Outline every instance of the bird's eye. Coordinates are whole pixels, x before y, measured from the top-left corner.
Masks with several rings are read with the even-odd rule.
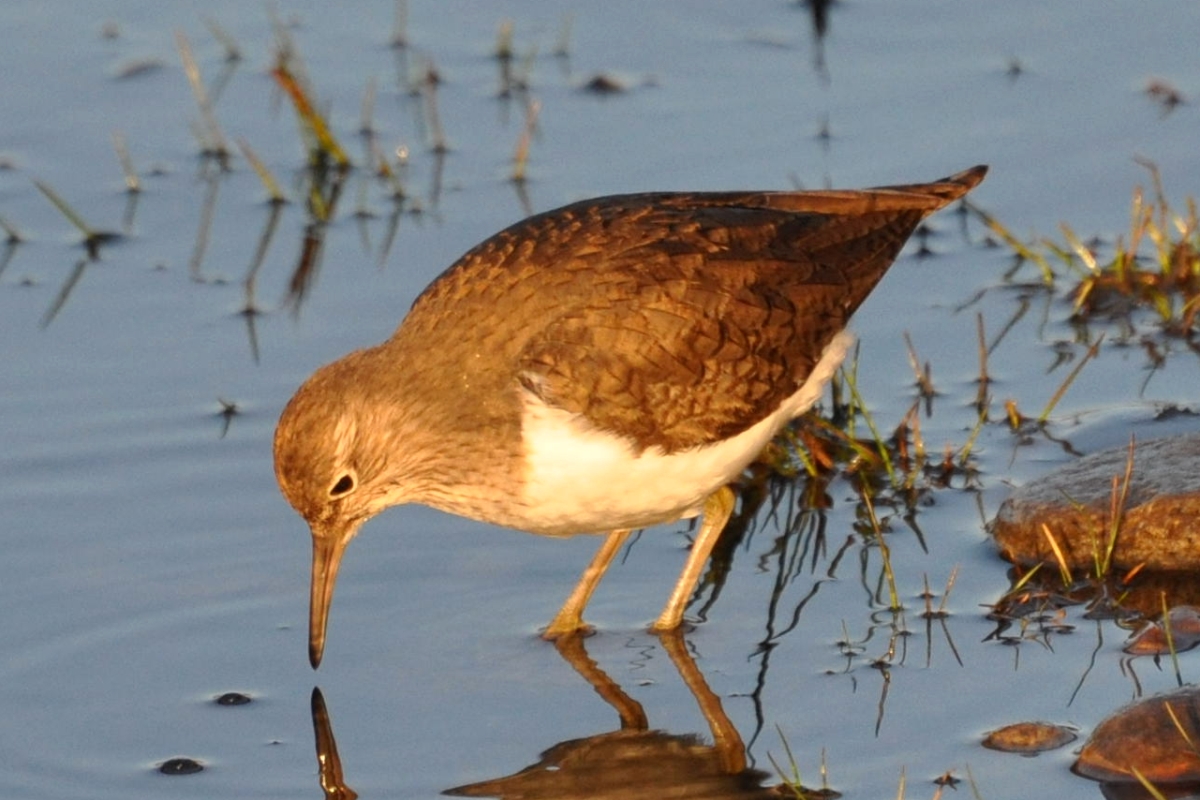
[[[337,498],[352,491],[355,485],[355,481],[352,475],[347,473],[342,475],[330,489],[329,494],[331,498]]]

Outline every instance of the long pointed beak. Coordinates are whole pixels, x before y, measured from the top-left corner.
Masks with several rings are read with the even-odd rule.
[[[342,555],[348,542],[354,537],[358,525],[340,530],[313,531],[313,550],[310,607],[309,660],[314,669],[318,668],[322,659],[329,611]]]

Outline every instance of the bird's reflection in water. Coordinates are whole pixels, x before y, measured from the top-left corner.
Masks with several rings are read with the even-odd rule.
[[[662,645],[697,702],[710,730],[712,745],[697,733],[676,734],[649,729],[646,711],[589,658],[581,636],[563,637],[555,644],[560,654],[618,714],[621,726],[616,730],[562,742],[542,752],[539,762],[511,775],[444,790],[446,795],[517,800],[586,798],[659,799],[664,797],[764,799],[780,797],[777,788],[763,786],[767,773],[747,767],[745,745],[687,650],[681,632],[675,631],[659,635]],[[330,724],[320,691],[314,688],[312,709],[321,785],[327,799],[350,800],[358,796],[345,783]]]
[[[645,710],[587,656],[582,636],[563,637],[556,644],[558,651],[618,714],[621,723],[618,730],[563,742],[544,751],[536,763],[512,775],[445,790],[446,795],[516,799],[521,798],[661,798],[671,796],[695,798],[759,798],[778,797],[774,790],[761,786],[766,773],[747,768],[743,741],[692,659],[678,630],[659,635],[660,641],[697,702],[710,728],[713,744],[706,744],[701,734],[679,734],[650,730]]]
[[[311,698],[311,707],[320,783],[327,800],[355,800],[359,796],[345,782],[341,764],[329,717],[323,696],[319,689],[314,687]]]

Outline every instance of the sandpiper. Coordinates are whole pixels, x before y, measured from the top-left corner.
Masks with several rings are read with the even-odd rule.
[[[309,661],[320,665],[329,608],[342,553],[364,521],[394,504],[419,503],[474,519],[545,535],[608,534],[544,636],[551,638],[583,630],[582,609],[631,530],[704,514],[684,568],[654,629],[676,629],[708,556],[736,503],[730,485],[781,429],[816,402],[853,342],[845,327],[851,315],[876,285],[922,219],[968,192],[983,179],[987,168],[978,166],[936,182],[853,191],[664,193],[618,195],[583,201],[527,218],[475,246],[424,290],[391,338],[320,368],[301,386],[282,414],[274,439],[275,473],[285,497],[310,525],[313,542]]]

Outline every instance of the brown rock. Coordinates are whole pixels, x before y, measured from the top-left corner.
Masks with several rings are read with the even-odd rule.
[[[1041,752],[1059,748],[1074,741],[1078,736],[1073,729],[1064,726],[1043,722],[1022,722],[1002,727],[988,733],[982,742],[983,746],[991,749],[1031,756]]]
[[[1197,719],[1200,714],[1200,687],[1192,686],[1139,701],[1122,708],[1106,719],[1098,726],[1082,749],[1073,769],[1085,777],[1106,782],[1130,783],[1138,781],[1132,772],[1135,768],[1153,784],[1200,782],[1200,754],[1190,741],[1200,741]]]
[[[1057,563],[1042,526],[1048,526],[1070,567],[1089,569],[1095,563],[1096,553],[1105,550],[1111,529],[1111,510],[1114,477],[1123,482],[1129,452],[1125,446],[1090,455],[1016,490],[1002,505],[990,528],[1003,557],[1020,564]],[[1113,567],[1125,570],[1141,564],[1151,570],[1171,571],[1200,569],[1200,458],[1200,434],[1148,441],[1136,445],[1132,476],[1112,560]]]
[[[1192,649],[1200,644],[1200,609],[1193,606],[1180,606],[1171,609],[1167,615],[1165,623],[1161,621],[1148,623],[1132,636],[1123,648],[1126,653],[1137,655],[1161,655],[1169,653],[1173,648],[1176,653]]]

